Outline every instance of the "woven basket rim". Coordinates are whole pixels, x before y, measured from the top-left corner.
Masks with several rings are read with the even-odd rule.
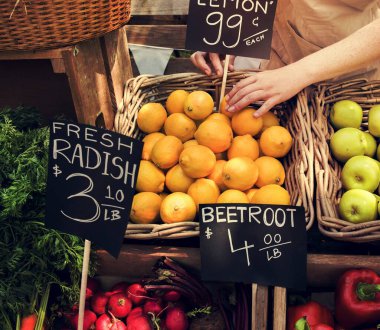
[[[336,206],[343,192],[343,188],[340,179],[340,174],[342,165],[333,158],[329,149],[328,141],[334,130],[327,118],[329,109],[332,104],[340,100],[346,99],[350,99],[357,102],[362,105],[364,112],[362,126],[362,130],[367,130],[368,122],[367,112],[370,107],[375,104],[380,104],[380,80],[369,81],[363,78],[356,78],[358,79],[345,80],[337,82],[325,82],[317,85],[313,91],[313,114],[314,120],[315,150],[315,172],[317,189],[316,194],[316,206],[318,226],[320,231],[326,236],[338,240],[362,243],[380,240],[380,223],[379,219],[365,223],[355,224],[340,218],[337,211]]]
[[[136,130],[134,121],[141,106],[146,100],[163,101],[169,92],[176,89],[183,89],[192,90],[199,89],[214,90],[217,97],[222,78],[216,75],[208,76],[194,72],[188,73],[179,73],[167,75],[141,75],[130,79],[126,82],[123,99],[118,108],[115,118],[114,131],[136,138],[141,138],[142,134]],[[307,95],[305,91],[299,94],[292,114],[294,118],[293,136],[297,146],[303,150],[292,150],[292,156],[295,162],[289,161],[284,163],[287,172],[291,173],[292,180],[286,180],[287,189],[297,189],[292,205],[304,206],[308,213],[307,218],[307,229],[312,226],[314,218],[313,200],[314,184],[313,152],[314,148],[312,138],[310,112],[308,106]],[[194,237],[199,236],[199,222],[190,223],[141,225],[129,223],[124,237],[142,240],[158,238],[163,239],[172,239]],[[228,75],[228,84],[231,86],[241,79],[254,74],[254,72],[238,71]],[[165,96],[158,89],[164,90]],[[282,106],[277,108],[279,112]],[[302,189],[297,188],[302,185]],[[306,114],[307,120],[304,120]]]

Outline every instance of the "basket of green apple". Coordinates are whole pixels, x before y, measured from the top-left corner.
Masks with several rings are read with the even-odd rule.
[[[364,79],[357,79],[334,84],[321,84],[315,89],[312,97],[314,122],[313,131],[315,138],[315,170],[317,185],[316,200],[318,225],[320,230],[324,235],[339,240],[357,242],[372,242],[380,239],[380,205],[379,201],[380,187],[380,147],[378,143],[380,136],[380,81],[369,82]]]

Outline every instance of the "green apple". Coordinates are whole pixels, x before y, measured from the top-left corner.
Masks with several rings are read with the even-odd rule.
[[[339,213],[342,218],[355,224],[360,223],[371,221],[377,219],[378,207],[378,203],[376,197],[371,193],[365,190],[359,189],[352,189],[345,192],[342,197],[339,203]]]
[[[380,218],[380,201],[378,204],[378,215]]]
[[[372,135],[376,137],[380,137],[380,105],[375,105],[369,110],[368,115],[368,127],[369,131]]]
[[[357,103],[353,101],[349,100],[342,100],[337,102],[332,106],[329,117],[331,122],[333,126],[337,129],[348,127],[360,128],[362,122],[363,112],[361,106]]]
[[[350,158],[357,155],[364,155],[367,148],[367,140],[364,134],[364,132],[356,128],[342,128],[334,133],[331,138],[330,143],[330,147],[332,152],[334,156],[338,161],[345,162]]]
[[[366,148],[365,155],[370,157],[374,157],[374,156],[376,152],[377,147],[377,143],[375,139],[371,134],[367,132],[363,132],[366,138],[367,146]]]
[[[374,192],[379,185],[380,179],[380,170],[376,160],[367,156],[354,156],[347,161],[344,166],[341,175],[343,187],[347,190],[352,189],[361,189],[366,190],[370,192]]]

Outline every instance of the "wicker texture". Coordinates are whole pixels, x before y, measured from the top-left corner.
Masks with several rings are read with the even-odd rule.
[[[130,0],[33,0],[29,1],[21,0],[2,0],[0,3],[0,51],[13,50],[32,50],[62,47],[99,36],[116,29],[127,23],[130,17]]]
[[[284,125],[289,129],[294,138],[294,144],[292,150],[287,156],[284,162],[286,173],[286,187],[290,193],[292,205],[303,205],[306,212],[307,229],[311,227],[314,217],[313,202],[314,180],[313,174],[314,170],[313,166],[314,152],[309,111],[305,92],[300,93],[292,112],[288,104],[283,104],[274,109]],[[216,76],[209,77],[201,74],[193,73],[182,73],[163,76],[149,76],[143,75],[129,80],[126,84],[123,101],[118,110],[115,117],[114,129],[118,132],[132,137],[142,139],[144,134],[138,130],[136,122],[137,114],[142,105],[148,102],[164,102],[173,90],[182,89],[190,91],[197,90],[204,90],[210,92],[215,100],[219,99],[221,83],[221,78]],[[191,237],[200,235],[198,223],[188,223],[174,224],[161,224],[141,225],[129,223],[125,236],[126,238],[141,239],[163,238],[167,239]],[[227,84],[227,89],[252,73],[240,72],[229,73]]]
[[[356,242],[372,242],[380,239],[380,221],[377,220],[360,224],[353,224],[339,218],[337,207],[343,192],[340,176],[342,167],[332,156],[329,149],[329,142],[334,130],[328,120],[331,106],[336,102],[340,100],[349,99],[358,103],[362,106],[364,114],[361,129],[365,131],[368,129],[368,111],[374,104],[380,104],[380,81],[368,82],[363,79],[357,79],[335,84],[322,84],[315,90],[313,100],[313,115],[314,119],[313,132],[315,135],[315,171],[317,184],[316,201],[317,216],[319,229],[324,235],[338,240]]]

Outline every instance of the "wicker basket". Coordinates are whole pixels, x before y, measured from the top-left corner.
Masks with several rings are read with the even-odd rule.
[[[311,227],[314,218],[313,199],[314,184],[313,169],[314,149],[311,128],[311,119],[305,92],[301,92],[291,111],[289,104],[283,104],[275,109],[283,123],[290,131],[295,140],[292,149],[284,161],[286,173],[286,187],[290,193],[292,205],[300,205],[304,206],[306,213],[307,229]],[[175,89],[196,90],[204,90],[210,92],[216,101],[220,96],[221,78],[214,76],[209,77],[201,74],[193,73],[184,73],[162,76],[140,76],[129,80],[126,84],[123,100],[116,115],[114,129],[118,132],[132,137],[142,139],[143,133],[137,129],[136,120],[137,114],[142,105],[148,102],[164,102],[170,93]],[[142,225],[130,223],[125,234],[125,238],[142,239],[162,238],[171,239],[194,237],[199,235],[199,227],[197,222],[187,222],[175,224],[160,224]],[[227,88],[231,88],[235,83],[253,73],[234,72],[228,75]]]
[[[371,242],[380,239],[380,220],[359,224],[353,224],[347,221],[339,219],[337,207],[343,192],[342,184],[340,180],[341,166],[332,156],[329,149],[329,140],[334,131],[328,120],[329,112],[332,104],[340,100],[347,99],[355,101],[361,105],[364,111],[362,126],[363,131],[368,129],[368,110],[375,104],[380,104],[380,81],[368,82],[363,79],[357,79],[335,84],[322,84],[314,91],[313,104],[313,116],[316,123],[313,125],[315,137],[315,169],[317,185],[316,202],[318,225],[321,232],[327,236],[339,240],[357,242]]]
[[[127,23],[130,17],[130,0],[32,0],[28,1],[24,0],[2,0],[0,3],[0,51],[13,50],[32,50],[62,47],[99,36],[116,29]]]

